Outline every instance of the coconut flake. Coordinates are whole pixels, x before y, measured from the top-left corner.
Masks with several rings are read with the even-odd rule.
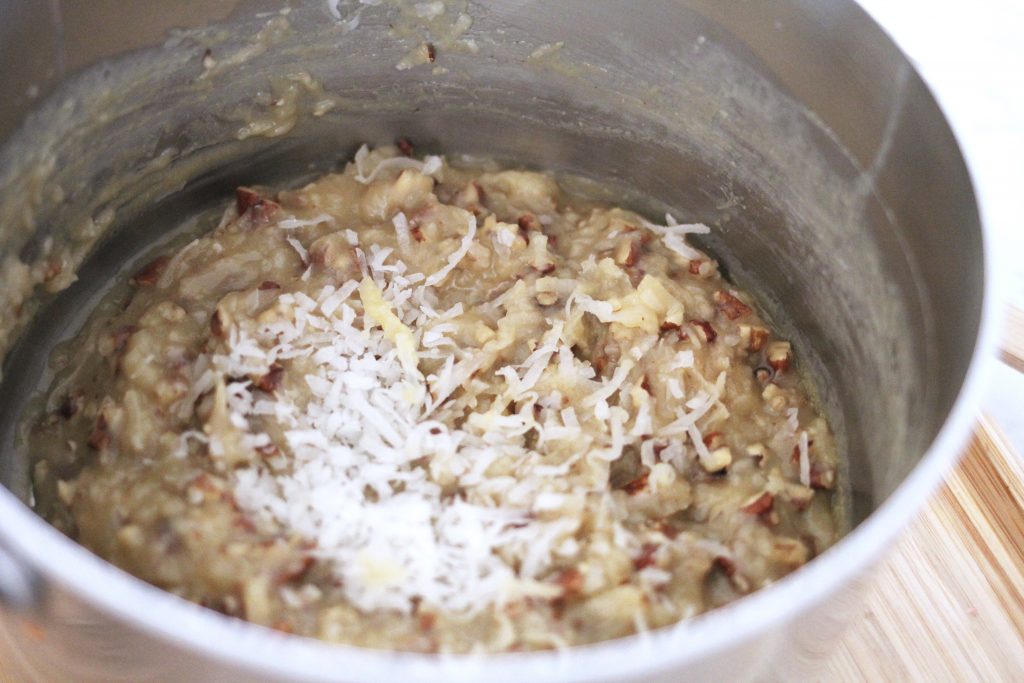
[[[393,217],[392,222],[395,229],[397,241],[399,246],[399,250],[403,252],[408,252],[410,248],[410,228],[408,220],[403,212],[399,212]]]

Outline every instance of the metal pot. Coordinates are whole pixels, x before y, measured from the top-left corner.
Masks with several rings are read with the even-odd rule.
[[[610,0],[470,2],[471,29],[459,36],[459,2],[425,27],[409,5],[340,6],[360,26],[334,20],[325,1],[299,2],[285,15],[278,2],[206,1],[50,3],[0,0],[0,83],[6,95],[0,106],[0,242],[7,321],[0,343],[8,353],[0,409],[0,603],[4,604],[0,628],[17,651],[15,664],[28,677],[85,681],[250,680],[706,680],[794,677],[810,671],[839,633],[865,573],[918,509],[956,456],[971,424],[981,362],[993,348],[995,319],[979,213],[962,157],[940,110],[907,59],[851,0],[722,3],[717,0],[656,0],[637,5]],[[725,608],[654,633],[561,652],[446,659],[330,646],[234,621],[154,589],[91,555],[40,520],[29,508],[29,465],[14,445],[14,422],[45,369],[45,349],[76,326],[78,313],[112,273],[181,220],[223,199],[237,183],[280,183],[334,165],[363,141],[388,141],[406,134],[423,148],[480,154],[578,174],[621,190],[633,206],[715,225],[704,247],[718,255],[739,285],[761,292],[764,309],[796,345],[847,456],[851,533],[838,545],[783,581]],[[401,71],[394,66],[421,41],[433,41],[438,61]],[[254,119],[271,122],[263,132],[245,125]]]

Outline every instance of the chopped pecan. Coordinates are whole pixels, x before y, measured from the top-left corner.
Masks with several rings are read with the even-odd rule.
[[[766,353],[766,358],[769,365],[778,373],[782,373],[789,369],[792,358],[792,351],[790,343],[785,341],[776,341],[768,345]]]
[[[649,472],[645,472],[639,477],[629,482],[622,487],[623,491],[630,495],[634,495],[645,489],[647,486],[649,476]]]
[[[240,186],[236,191],[236,205],[239,215],[246,217],[246,222],[242,225],[249,229],[263,226],[269,222],[273,214],[279,210],[280,206],[277,202],[263,196],[254,189]]]
[[[277,282],[269,280],[261,282],[258,288],[261,291],[280,289],[281,287]]]
[[[517,221],[518,226],[522,232],[537,232],[541,231],[541,226],[536,217],[531,213],[527,213],[520,216]]]
[[[641,548],[640,554],[633,559],[634,570],[638,571],[655,564],[654,555],[660,546],[655,543],[644,543]]]
[[[752,310],[749,306],[742,302],[739,298],[724,290],[718,290],[713,293],[713,299],[717,308],[731,320],[750,314]]]
[[[811,488],[821,490],[833,490],[835,483],[835,471],[833,467],[824,465],[816,462],[811,464],[810,473],[810,482]]]
[[[724,437],[722,433],[715,431],[703,436],[703,443],[711,450],[718,449],[724,445]]]
[[[154,259],[132,276],[129,281],[132,286],[139,287],[148,287],[156,284],[167,265],[170,261],[170,257],[165,254]]]
[[[211,316],[210,323],[211,334],[216,337],[222,339],[227,339],[227,325],[221,310],[222,309],[216,308]]]
[[[437,621],[437,616],[435,613],[427,612],[421,612],[418,616],[420,630],[425,631],[429,631],[433,629]]]
[[[280,364],[275,362],[269,368],[267,373],[253,379],[253,383],[256,388],[267,393],[273,393],[280,386],[283,376],[284,368]]]
[[[774,497],[769,491],[765,491],[747,500],[739,509],[746,514],[755,515],[762,515],[771,511],[774,506]]]
[[[617,264],[628,267],[634,266],[639,260],[641,252],[639,241],[634,239],[625,239],[616,246],[614,254],[614,259]]]
[[[87,439],[87,445],[94,450],[102,451],[110,444],[110,436],[106,419],[102,413],[98,417],[94,430]]]
[[[564,596],[569,596],[576,595],[582,592],[584,585],[584,578],[581,572],[577,568],[571,567],[559,572],[554,581],[558,585],[562,588]]]
[[[275,577],[277,583],[282,584],[290,583],[300,578],[312,567],[315,562],[315,558],[311,555],[303,555],[293,560],[280,569]]]
[[[402,155],[408,157],[412,157],[414,154],[414,147],[411,141],[406,137],[401,137],[396,140],[396,145]]]
[[[769,329],[759,326],[744,325],[740,324],[739,329],[740,339],[745,345],[748,352],[754,353],[763,349],[767,342],[769,337]]]
[[[714,273],[716,269],[716,262],[708,259],[694,259],[689,262],[688,269],[690,274],[705,279],[710,278]]]
[[[750,591],[750,584],[748,579],[739,572],[734,561],[730,558],[720,555],[715,557],[715,563],[722,571],[736,589],[744,593]]]
[[[709,344],[713,344],[717,338],[718,334],[714,327],[707,321],[700,320],[694,320],[690,322],[697,328],[702,341]]]
[[[238,187],[236,190],[236,207],[239,215],[243,214],[251,208],[264,201],[263,196],[253,189],[246,187]]]
[[[434,63],[436,59],[436,49],[433,43],[428,42],[426,45],[426,50],[427,58],[430,63]]]

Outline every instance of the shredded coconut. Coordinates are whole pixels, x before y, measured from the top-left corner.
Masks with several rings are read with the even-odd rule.
[[[403,156],[398,156],[380,160],[373,169],[368,171],[365,167],[369,151],[367,146],[363,144],[357,152],[354,158],[356,169],[355,179],[359,182],[365,184],[372,183],[379,173],[386,170],[404,170],[408,169],[415,170],[425,175],[436,176],[442,170],[443,162],[439,156],[426,156],[423,161]]]

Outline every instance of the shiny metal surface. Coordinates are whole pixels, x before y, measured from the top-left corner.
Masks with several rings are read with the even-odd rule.
[[[36,97],[0,100],[0,253],[29,262],[39,259],[48,237],[85,259],[78,282],[53,300],[22,306],[22,341],[8,353],[0,409],[0,508],[0,584],[9,568],[28,569],[41,590],[29,613],[4,612],[2,632],[25,645],[23,666],[40,678],[108,681],[177,680],[198,675],[217,680],[618,680],[741,679],[803,675],[838,632],[863,574],[936,484],[969,427],[980,361],[993,345],[993,324],[978,208],[954,138],[932,98],[905,58],[851,1],[732,4],[661,0],[630,9],[615,0],[549,3],[509,0],[469,3],[479,53],[439,46],[439,73],[425,66],[401,72],[393,66],[413,43],[387,30],[402,21],[391,4],[365,10],[358,30],[345,32],[320,1],[293,3],[289,29],[237,67],[200,79],[205,49],[224,61],[252,46],[280,3],[202,2],[131,3],[54,1],[0,0],[0,57],[18,67],[0,74],[6,92],[39,92]],[[627,192],[636,207],[715,225],[705,246],[721,258],[740,285],[765,292],[763,304],[783,331],[796,337],[798,352],[817,383],[848,458],[854,530],[847,539],[795,575],[743,601],[670,630],[559,654],[516,655],[457,662],[325,646],[234,622],[143,585],[85,552],[37,519],[28,508],[28,465],[14,449],[11,426],[44,368],[45,349],[75,326],[76,315],[108,276],[171,228],[177,219],[212,205],[239,183],[279,183],[337,163],[363,141],[385,142],[407,134],[424,148],[488,155],[587,176]],[[234,139],[246,116],[266,114],[258,93],[273,91],[273,77],[302,69],[340,99],[338,108],[323,117],[300,116],[287,136]],[[211,29],[163,40],[168,27],[200,26],[211,20],[231,22],[229,33]],[[81,229],[113,216],[98,245]],[[560,41],[566,44],[543,59],[529,58],[535,47]],[[150,45],[127,60],[95,64],[95,60]]]

